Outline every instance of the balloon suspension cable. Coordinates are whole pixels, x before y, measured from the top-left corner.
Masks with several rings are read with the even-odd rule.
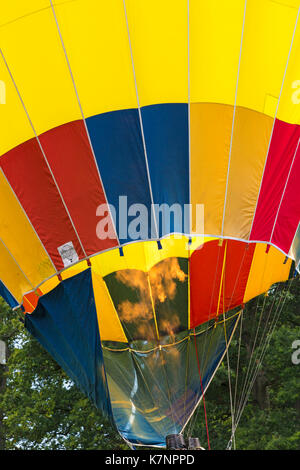
[[[228,443],[227,449],[231,450],[232,444],[233,442],[234,448],[235,449],[236,449],[235,436],[234,432],[235,426],[235,413],[236,407],[237,393],[237,389],[239,373],[241,349],[241,343],[243,327],[244,304],[243,303],[242,308],[239,319],[240,321],[240,327],[238,345],[238,352],[236,369],[235,384],[234,390],[233,407],[233,420],[232,418],[233,426],[233,435],[229,442],[230,442],[230,448]]]
[[[188,439],[189,439],[192,434],[193,430],[194,427],[196,422],[200,407],[198,405],[196,408],[196,412],[192,415],[192,419],[190,420],[187,433]],[[198,365],[199,374],[200,380],[201,391],[203,399],[204,406],[205,408],[205,400],[203,392],[202,380],[201,377],[199,359],[197,350],[196,337],[197,335],[194,327],[194,339],[195,341]],[[191,250],[192,238],[193,237],[189,236],[187,248],[188,250],[188,258],[189,262],[188,266],[189,272],[189,278],[190,276],[190,262]],[[188,292],[189,312],[191,311],[190,300],[190,283],[189,285]],[[207,331],[211,329],[209,327],[204,333],[204,341],[206,345],[206,343]],[[207,432],[208,432],[207,418],[206,420],[206,424]],[[189,318],[189,329],[190,327],[190,316]],[[190,344],[190,340],[188,344],[189,345]],[[206,408],[205,410],[205,415],[206,413]],[[186,373],[187,375],[187,370]],[[209,437],[208,440],[209,442]]]
[[[259,358],[257,358],[250,373],[249,368],[250,363],[249,363],[246,375],[246,379],[244,381],[243,388],[237,408],[235,424],[232,434],[227,446],[227,450],[231,448],[235,438],[235,434],[243,412],[247,403],[264,358],[269,345],[277,323],[289,293],[293,279],[290,280],[284,292],[282,292],[275,311],[271,317],[271,315],[275,302],[275,295],[278,289],[278,285],[276,286],[276,290],[274,294],[274,298],[269,311],[268,318],[272,318],[267,333],[266,330],[267,326],[265,325],[263,333],[260,340],[259,349],[261,349]],[[253,346],[251,356],[252,361],[254,348]],[[263,312],[265,305],[265,297],[262,310]],[[257,334],[255,336],[257,339]]]
[[[223,241],[219,240],[219,247],[217,259],[214,276],[214,280],[211,293],[210,305],[209,309],[208,322],[215,316],[212,311],[214,294],[216,288],[217,280],[217,273],[220,260],[222,263],[222,270],[224,275],[224,265],[226,257],[227,245],[227,241],[226,239],[224,252],[223,257],[220,256],[223,245]],[[200,384],[202,391],[203,403],[205,416],[206,426],[206,430],[208,438],[209,448],[210,448],[208,428],[206,409],[206,405],[203,390],[201,375],[199,359],[197,348],[196,339],[195,328],[194,331],[194,337],[196,349],[196,353],[200,380]],[[211,342],[211,336],[208,341],[208,328],[204,334],[204,350],[207,348],[209,351]],[[189,434],[191,434],[196,421],[197,416],[199,411],[199,406],[195,415],[194,416],[194,424],[190,422]],[[202,369],[204,370],[207,363],[207,359],[204,359],[204,363]],[[221,290],[222,281],[221,279],[220,286]]]
[[[211,290],[210,303],[208,316],[207,321],[208,322],[214,317],[213,310],[213,306],[214,294],[217,282],[217,274],[219,265],[221,249],[219,249],[216,264],[214,275],[214,279]],[[208,328],[205,333],[204,340],[204,346],[203,348],[205,351],[207,346],[208,350],[210,349],[211,337],[208,341],[208,347],[207,344],[208,332]],[[205,368],[207,361],[205,358],[204,363],[202,369],[206,369]],[[221,248],[221,247],[219,244],[219,248]]]
[[[195,327],[194,330],[194,338],[195,346],[197,361],[198,370],[200,383],[201,390],[202,396],[203,404],[205,419],[206,431],[207,435],[208,449],[211,450],[209,436],[208,424],[206,408],[205,400],[205,396],[203,386],[201,374],[199,358],[198,353],[197,345]]]
[[[261,323],[262,316],[264,311],[266,299],[266,296],[263,303],[262,308],[262,309],[259,320],[256,330],[254,341],[251,352],[250,357],[247,368],[243,383],[242,391],[241,394],[239,404],[236,411],[236,415],[238,416],[240,409],[241,404],[243,400],[244,394],[246,393],[248,382],[248,378],[251,368],[252,360],[254,355],[254,351],[258,335],[259,328]],[[269,258],[267,251],[266,254],[260,284],[260,290],[262,289],[262,285],[265,273]],[[256,307],[255,312],[253,315],[253,323],[257,315],[258,309],[259,299],[257,299]]]

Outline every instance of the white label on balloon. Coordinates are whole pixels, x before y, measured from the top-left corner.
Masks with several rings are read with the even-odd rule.
[[[77,253],[72,242],[73,241],[70,241],[61,246],[57,248],[65,267],[69,266],[74,263],[80,260]]]

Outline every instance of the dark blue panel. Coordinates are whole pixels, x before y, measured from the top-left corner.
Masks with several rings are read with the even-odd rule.
[[[146,233],[141,235],[142,239],[151,238],[151,199],[145,157],[138,111],[137,109],[130,109],[106,113],[90,117],[86,119],[88,129],[105,190],[107,197],[109,203],[113,205],[116,211],[117,220],[116,227],[119,237],[121,243],[132,241],[131,235],[119,229],[119,214],[125,217],[130,206],[134,204],[143,204],[147,212],[147,222],[143,229]],[[127,196],[126,205],[119,209],[119,196]],[[139,213],[129,215],[127,221],[127,225],[140,214]]]
[[[0,296],[7,302],[9,306],[13,308],[17,306],[18,306],[18,302],[16,300],[12,295],[1,281],[0,282]]]
[[[188,104],[160,104],[144,107],[141,110],[151,182],[154,204],[166,204],[170,207],[174,204],[178,204],[181,209],[182,221],[180,224],[180,217],[171,218],[170,223],[170,230],[168,230],[168,222],[166,219],[164,227],[161,219],[159,225],[160,237],[170,232],[176,232],[185,233],[189,232],[189,211],[186,207],[186,232],[184,229],[184,204],[189,204],[189,149],[188,126]]]
[[[111,417],[111,409],[103,361],[102,349],[100,341],[90,268],[81,273],[60,283],[55,289],[41,297],[34,312],[25,316],[25,326],[65,371],[76,384],[94,403],[100,409],[107,415]]]

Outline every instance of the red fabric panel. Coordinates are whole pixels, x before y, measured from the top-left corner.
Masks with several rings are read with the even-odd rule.
[[[286,253],[288,253],[290,248],[300,220],[300,193],[299,189],[300,177],[300,145],[299,145],[291,171],[286,188],[278,214],[278,216],[274,230],[272,241],[274,243]]]
[[[0,157],[0,164],[9,182],[16,194],[26,213],[54,263],[58,270],[64,267],[62,259],[57,248],[67,242],[72,242],[79,258],[83,258],[83,253],[66,211],[45,161],[40,148],[36,139],[34,138],[20,145]]]
[[[255,248],[255,243],[247,245],[246,243],[232,240],[224,240],[222,246],[218,246],[218,241],[209,242],[205,244],[203,248],[194,252],[191,257],[190,266],[190,323],[192,328],[242,304]],[[227,243],[226,254],[226,258],[224,259],[226,242]],[[223,280],[222,275],[223,263],[224,261]],[[217,310],[219,302],[219,310]]]
[[[24,309],[24,313],[32,313],[35,309],[38,303],[39,297],[43,295],[43,293],[38,288],[36,292],[31,292],[27,294],[23,297],[23,301],[22,304]]]
[[[224,253],[224,243],[218,247],[218,240],[210,242],[205,243],[201,249],[195,251],[190,258],[190,327],[192,328],[207,321],[209,318],[213,318],[216,312],[218,299]]]
[[[266,165],[256,212],[250,237],[250,240],[269,241],[271,236],[278,209],[290,168],[300,135],[300,126],[290,124],[276,119],[273,136]],[[295,234],[294,221],[286,226],[280,237],[282,246],[288,246],[288,242]],[[296,188],[293,186],[293,202],[291,206],[295,206],[295,192]],[[292,215],[286,212],[285,216],[289,217]],[[288,203],[285,210],[290,210]],[[280,222],[278,220],[276,225]]]
[[[227,311],[232,309],[237,306],[242,304],[246,287],[252,261],[256,244],[252,243],[248,245],[245,243],[232,240],[227,240],[227,249],[225,266],[224,270],[222,290],[220,298],[219,314],[222,314]],[[224,308],[223,305],[223,297],[224,299]]]
[[[83,121],[75,121],[55,128],[43,134],[39,137],[40,141],[71,216],[87,255],[93,254],[103,250],[117,245],[117,240],[108,239],[100,240],[96,234],[96,226],[100,219],[96,214],[97,207],[101,204],[105,204],[106,201],[85,128]]]

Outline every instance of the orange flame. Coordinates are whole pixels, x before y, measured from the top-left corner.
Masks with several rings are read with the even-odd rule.
[[[123,284],[136,291],[140,301],[134,302],[127,299],[121,302],[118,306],[118,313],[121,321],[130,323],[135,322],[139,323],[137,332],[143,337],[153,338],[153,333],[152,328],[149,328],[149,321],[153,319],[153,309],[158,303],[162,304],[168,299],[175,299],[177,287],[177,282],[186,282],[187,274],[181,269],[177,258],[169,258],[162,261],[150,269],[149,274],[139,270],[129,269],[123,270],[116,272],[116,279]],[[160,330],[165,332],[169,335],[173,336],[180,325],[179,316],[174,312],[170,313],[170,319],[160,318]]]

